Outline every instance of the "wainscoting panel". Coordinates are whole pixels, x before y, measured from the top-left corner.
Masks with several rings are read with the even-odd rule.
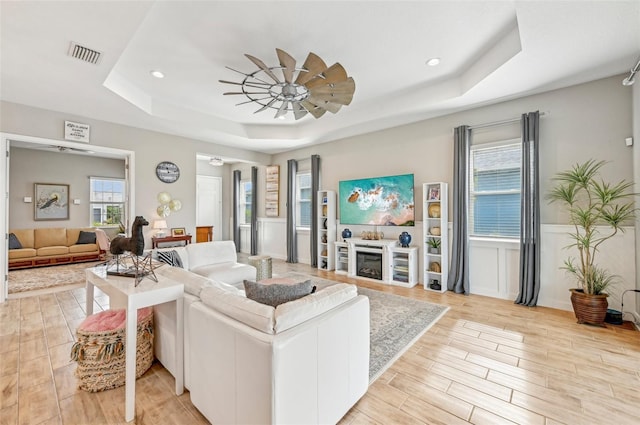
[[[558,225],[542,225],[541,230],[542,247],[541,252],[541,287],[538,305],[568,310],[572,310],[570,299],[569,289],[577,286],[574,281],[562,268],[565,259],[572,255],[577,258],[578,253],[575,248],[565,249],[572,241],[566,234],[572,230],[572,226]],[[625,227],[625,231],[619,233],[601,246],[596,258],[598,264],[602,265],[619,277],[619,283],[610,287],[607,291],[610,295],[608,299],[609,307],[621,311],[621,297],[623,292],[628,289],[635,289],[636,285],[635,254],[635,236],[633,227]],[[633,293],[628,293],[624,298],[624,312],[636,311],[636,301]],[[624,320],[630,320],[631,315],[626,315]]]
[[[260,255],[267,255],[277,259],[286,260],[287,255],[286,244],[286,237],[281,236],[286,234],[286,219],[274,218],[258,218],[258,251]]]
[[[517,295],[519,256],[519,243],[511,241],[484,239],[472,239],[469,246],[470,258],[470,293],[504,299],[515,298],[514,287]]]

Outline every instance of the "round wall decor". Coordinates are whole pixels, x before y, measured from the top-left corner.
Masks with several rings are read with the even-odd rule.
[[[158,164],[156,168],[156,174],[159,180],[166,183],[172,183],[178,180],[180,176],[180,171],[178,167],[175,163],[168,161],[163,161]]]

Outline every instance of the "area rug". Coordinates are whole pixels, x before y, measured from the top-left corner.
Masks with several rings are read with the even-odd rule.
[[[367,296],[370,302],[370,348],[369,379],[370,385],[387,369],[417,340],[449,310],[449,307],[361,287],[358,287],[358,293]],[[309,279],[320,288],[335,284],[338,282],[298,273],[287,273],[286,277]]]
[[[100,262],[86,262],[80,263],[41,267],[18,270],[13,270],[8,273],[8,293],[12,294],[58,287],[66,287],[70,285],[85,285],[85,269],[91,267]]]

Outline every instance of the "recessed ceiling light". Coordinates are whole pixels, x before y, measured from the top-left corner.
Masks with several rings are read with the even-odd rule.
[[[435,57],[437,58],[432,58],[426,61],[426,64],[429,66],[436,66],[440,64],[440,58]]]
[[[150,70],[150,74],[155,77],[160,79],[164,78],[164,74],[160,71],[156,70],[152,70],[151,72]]]

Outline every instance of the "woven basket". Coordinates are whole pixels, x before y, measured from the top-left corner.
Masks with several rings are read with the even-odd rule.
[[[75,374],[78,379],[80,389],[90,392],[102,391],[125,385],[126,360],[125,349],[126,335],[125,322],[115,325],[115,329],[102,331],[87,331],[83,322],[76,331],[77,341],[73,346],[71,352],[71,359],[78,362]],[[142,376],[150,367],[154,359],[153,342],[153,308],[145,308],[138,311],[136,362],[136,378]],[[100,315],[113,315],[113,311],[105,311],[95,314]]]

